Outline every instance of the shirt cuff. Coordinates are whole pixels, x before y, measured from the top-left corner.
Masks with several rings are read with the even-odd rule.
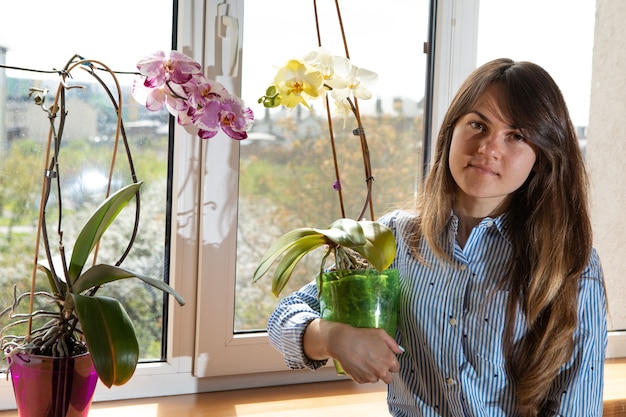
[[[318,369],[326,364],[328,360],[312,360],[304,354],[303,341],[305,331],[310,322],[320,317],[317,313],[304,311],[290,317],[283,327],[281,340],[283,348],[279,349],[283,352],[285,362],[288,367],[292,369],[309,369],[314,370]]]

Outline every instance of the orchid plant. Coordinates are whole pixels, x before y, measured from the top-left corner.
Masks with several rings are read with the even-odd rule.
[[[46,112],[50,125],[45,161],[35,253],[30,291],[19,294],[15,288],[12,304],[0,312],[0,316],[7,316],[11,322],[0,330],[0,340],[4,355],[10,359],[17,354],[32,354],[67,358],[88,351],[100,380],[108,387],[125,384],[134,374],[139,357],[139,345],[132,322],[120,300],[96,294],[101,286],[115,281],[137,279],[175,298],[181,306],[184,299],[166,283],[120,266],[133,245],[138,230],[140,191],[143,182],[137,180],[131,153],[122,121],[122,94],[115,72],[102,63],[75,55],[58,74],[60,78],[54,101],[49,107],[46,103],[47,90],[31,88],[30,95],[34,102]],[[79,232],[70,255],[66,256],[62,218],[62,189],[59,159],[64,126],[69,113],[66,109],[66,91],[84,86],[71,85],[72,72],[86,70],[105,90],[118,117],[106,199],[95,211]],[[136,98],[141,97],[148,110],[158,111],[164,107],[177,116],[177,122],[203,139],[214,137],[220,129],[233,139],[244,140],[253,122],[253,112],[237,97],[230,94],[224,86],[203,76],[200,64],[181,53],[173,51],[168,54],[157,52],[139,61],[140,78],[134,81],[133,92]],[[135,220],[130,239],[118,261],[113,265],[98,263],[97,258],[101,237],[130,200],[135,200]],[[118,148],[125,149],[132,183],[109,194]],[[54,245],[48,237],[47,210],[51,204],[56,206],[57,226],[58,255],[53,256]],[[38,271],[43,272],[50,291],[37,291],[35,279]],[[117,95],[112,92],[100,76],[102,72],[111,76]],[[40,241],[47,257],[43,263],[38,261]],[[24,335],[11,333],[25,325],[27,329]],[[35,299],[40,300],[44,308],[34,310]],[[29,307],[27,313],[20,309],[28,301]]]
[[[253,124],[254,116],[250,108],[246,107],[241,99],[229,93],[225,87],[217,81],[206,78],[203,74],[201,65],[191,58],[177,51],[172,51],[167,55],[161,50],[141,59],[137,65],[142,77],[136,80],[133,87],[133,94],[136,100],[145,104],[146,108],[151,111],[160,111],[164,106],[176,118],[178,123],[192,133],[203,139],[213,138],[220,129],[232,139],[242,140],[247,138],[247,132]]]
[[[304,256],[315,249],[325,245],[327,249],[320,266],[320,277],[329,255],[333,254],[335,270],[363,269],[369,267],[382,271],[388,267],[395,257],[396,249],[394,236],[389,228],[375,222],[371,193],[373,180],[368,145],[358,106],[358,99],[370,99],[372,95],[371,89],[377,81],[377,73],[355,65],[350,61],[338,5],[337,11],[347,57],[333,55],[320,43],[317,49],[298,59],[291,59],[277,71],[272,83],[258,102],[269,108],[283,106],[292,109],[301,105],[311,110],[309,100],[324,99],[328,124],[330,141],[336,177],[332,187],[338,192],[341,218],[336,220],[326,229],[306,227],[293,230],[283,235],[267,250],[253,276],[254,283],[267,273],[274,262],[279,262],[273,274],[272,291],[277,296],[284,289],[295,267]],[[354,219],[346,218],[331,113],[343,117],[344,127],[353,115],[357,126],[353,131],[360,139],[367,190],[367,197],[361,213]],[[369,206],[370,221],[363,219]],[[334,113],[330,109],[331,98],[334,103]],[[320,40],[319,24],[316,24]],[[315,9],[316,20],[319,15]]]

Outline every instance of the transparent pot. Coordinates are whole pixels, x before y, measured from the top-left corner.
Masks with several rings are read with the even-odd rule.
[[[47,356],[32,355],[19,353],[9,357],[10,372],[16,400],[19,417],[87,417],[98,378],[89,353],[69,358],[55,358]]]
[[[389,269],[380,273],[372,268],[367,270],[335,271],[324,273],[320,282],[318,277],[318,288],[321,284],[320,305],[322,318],[330,321],[343,323],[362,328],[383,328],[390,336],[395,338],[397,326],[399,289],[399,275],[397,269]],[[341,364],[335,360],[335,368],[339,374],[345,374]]]

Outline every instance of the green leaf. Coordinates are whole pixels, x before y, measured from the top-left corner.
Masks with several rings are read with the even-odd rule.
[[[96,211],[92,215],[83,228],[77,237],[70,261],[69,270],[69,279],[73,284],[81,272],[86,262],[89,255],[103,234],[119,213],[136,194],[144,182],[133,183],[119,190],[104,201]]]
[[[364,245],[366,242],[365,236],[359,222],[352,219],[342,218],[333,222],[329,228],[325,230],[314,229],[325,236],[337,245],[347,247],[354,247]]]
[[[392,231],[385,226],[379,223],[371,221],[359,221],[367,242],[364,246],[352,248],[369,261],[372,266],[380,272],[388,268],[395,258],[396,252],[396,247],[395,238]]]
[[[55,280],[52,272],[49,268],[42,264],[38,264],[37,269],[45,273],[47,277],[50,288],[53,293],[57,293],[58,291],[56,283],[58,282],[61,288],[62,294],[59,295],[63,298],[65,298],[67,288],[66,283],[59,280]]]
[[[106,297],[91,297],[75,294],[70,294],[75,305],[78,318],[97,373],[102,382],[109,388],[113,385],[124,385],[134,374],[139,357],[139,348],[133,325],[126,311],[118,300]]]
[[[277,266],[274,275],[272,285],[272,291],[274,295],[278,296],[283,290],[291,276],[294,269],[300,260],[309,252],[327,243],[323,236],[319,235],[310,235],[300,239],[289,248]]]
[[[320,234],[311,228],[300,228],[289,231],[272,244],[268,250],[266,251],[253,275],[253,282],[255,282],[267,273],[272,264],[287,250],[305,236]]]
[[[346,218],[342,218],[333,222],[328,229],[301,228],[292,230],[283,235],[270,247],[261,260],[253,276],[253,283],[267,273],[272,264],[277,261],[279,257],[283,255],[274,273],[272,285],[272,291],[277,296],[285,287],[299,261],[308,253],[318,247],[325,244],[329,245],[329,251],[335,251],[339,248],[351,248],[360,254],[376,269],[381,271],[387,268],[395,258],[396,250],[395,237],[390,229],[376,222],[364,220],[360,221]],[[324,259],[320,268],[324,268]]]
[[[120,267],[102,264],[99,264],[92,267],[86,271],[76,280],[72,289],[74,293],[78,294],[92,288],[114,281],[133,278],[139,279],[150,285],[167,293],[173,296],[180,305],[184,305],[185,301],[174,289],[162,281],[151,278],[142,274],[125,269]]]

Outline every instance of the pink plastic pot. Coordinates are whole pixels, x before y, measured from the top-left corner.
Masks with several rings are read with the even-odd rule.
[[[92,363],[90,353],[78,356],[69,358],[54,358],[50,357],[24,354],[15,354],[10,359],[10,370],[18,411],[20,417],[87,417],[98,378]]]

